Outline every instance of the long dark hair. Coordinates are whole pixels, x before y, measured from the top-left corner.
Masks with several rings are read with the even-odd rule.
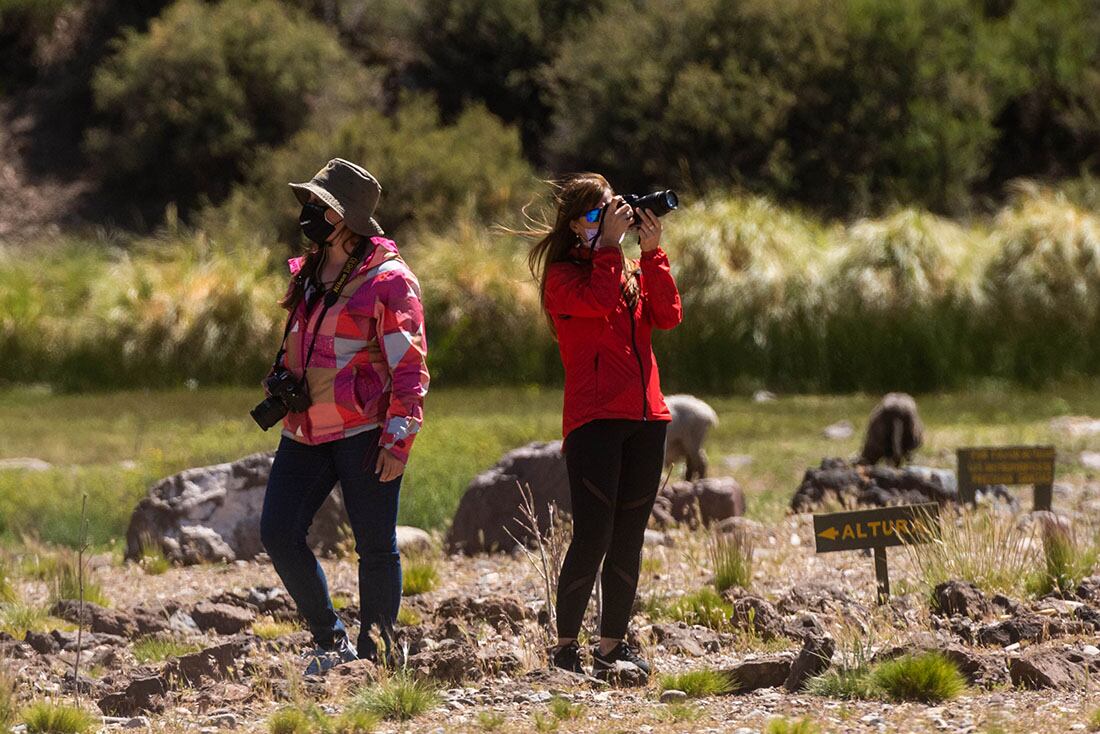
[[[570,226],[571,222],[590,210],[599,206],[605,194],[613,191],[609,183],[601,174],[589,173],[575,174],[554,184],[554,198],[557,208],[553,224],[543,223],[529,219],[529,228],[519,234],[537,240],[530,250],[527,259],[529,268],[539,287],[540,306],[552,326],[552,319],[546,309],[545,294],[547,274],[551,264],[567,260],[572,249],[582,242]],[[636,303],[639,291],[636,278],[632,271],[626,285],[627,298],[632,308]]]

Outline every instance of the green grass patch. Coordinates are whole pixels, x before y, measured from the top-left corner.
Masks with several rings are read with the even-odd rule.
[[[583,717],[587,708],[582,704],[574,704],[568,699],[562,696],[555,696],[550,701],[548,705],[550,712],[557,721],[572,721],[577,720]]]
[[[910,701],[931,704],[953,699],[966,690],[966,681],[955,664],[939,653],[930,652],[918,655],[908,655],[867,666],[861,665],[851,668],[835,668],[810,681],[808,690],[818,695],[843,699]]]
[[[6,666],[5,661],[0,660],[0,731],[6,731],[14,721],[18,712],[17,691],[17,679]]]
[[[421,624],[423,620],[422,616],[415,610],[406,606],[402,606],[399,610],[397,617],[398,623],[404,626],[413,626]]]
[[[51,617],[47,607],[18,602],[0,605],[0,630],[10,635],[16,639],[23,639],[28,631],[45,632],[55,629],[68,631],[76,629],[75,625],[65,621]]]
[[[349,707],[332,719],[330,727],[326,730],[326,734],[367,734],[374,731],[380,723],[379,716],[360,707]]]
[[[440,705],[441,698],[437,687],[428,681],[417,679],[403,673],[399,673],[366,688],[357,694],[354,704],[386,720],[406,721],[414,718]]]
[[[429,557],[417,557],[405,560],[402,564],[402,591],[404,596],[413,596],[429,592],[436,588],[440,579],[436,561]]]
[[[263,640],[274,640],[294,633],[302,629],[301,625],[292,621],[276,621],[269,617],[254,622],[251,627],[252,634]]]
[[[83,576],[83,588],[81,588],[81,581],[78,555],[74,552],[66,551],[59,555],[59,561],[55,567],[54,576],[47,581],[50,589],[50,597],[52,601],[65,600],[77,600],[82,597],[85,602],[91,602],[105,607],[111,605],[101,586],[96,580],[87,567],[86,558]]]
[[[170,658],[176,658],[196,652],[202,649],[200,645],[167,638],[153,637],[145,637],[138,640],[132,645],[131,650],[135,658],[141,663],[160,662]]]
[[[657,719],[663,723],[679,723],[698,720],[704,712],[698,707],[689,703],[679,702],[657,708]]]
[[[141,553],[138,563],[145,573],[149,575],[161,575],[167,572],[172,566],[171,561],[165,556],[164,551],[160,544],[155,542],[142,544]]]
[[[268,718],[267,727],[269,734],[311,734],[316,731],[320,730],[318,718],[312,711],[307,711],[298,706],[287,706],[277,710]],[[317,713],[321,713],[318,709]]]
[[[725,601],[713,588],[705,587],[695,592],[672,598],[650,598],[644,604],[645,611],[654,619],[662,619],[706,626],[716,630],[726,630],[730,628],[730,617],[732,613],[732,605]]]
[[[1100,708],[1098,708],[1093,710],[1087,719],[1086,725],[1089,732],[1100,732]]]
[[[1100,557],[1100,535],[1091,534],[1075,528],[1066,528],[1048,522],[1043,530],[1042,568],[1033,572],[1027,582],[1027,590],[1036,595],[1055,593],[1073,595],[1083,579],[1091,575]]]
[[[0,603],[10,603],[16,601],[17,595],[14,586],[10,569],[6,561],[0,558]]]
[[[82,709],[48,701],[40,701],[32,704],[23,711],[21,717],[29,734],[84,734],[94,729],[99,722],[99,718]]]
[[[491,732],[499,730],[507,720],[503,713],[494,711],[482,711],[478,713],[477,720],[478,727],[483,731]]]
[[[808,717],[804,717],[793,721],[784,717],[774,719],[770,720],[763,734],[818,734],[820,728],[813,720]]]
[[[659,681],[660,691],[675,690],[683,691],[690,698],[698,698],[717,695],[724,695],[734,692],[738,686],[737,682],[724,672],[710,669],[701,669],[682,673],[661,675]]]

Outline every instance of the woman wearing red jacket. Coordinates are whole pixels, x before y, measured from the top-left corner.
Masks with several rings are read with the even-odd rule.
[[[624,641],[637,586],[644,532],[658,490],[663,462],[665,430],[671,417],[660,389],[657,363],[651,347],[652,329],[671,329],[681,321],[681,302],[666,255],[660,247],[661,221],[648,210],[636,212],[614,193],[603,176],[589,173],[571,177],[558,190],[556,220],[529,252],[529,264],[540,285],[542,305],[555,331],[565,372],[563,444],[570,484],[574,534],[559,575],[556,607],[558,643],[550,652],[553,665],[583,673],[577,637],[596,577],[599,572],[603,603],[599,646],[593,653],[593,675],[606,678],[619,660],[630,663],[648,675],[650,666]],[[636,223],[640,242],[640,261],[626,261],[620,245],[626,233]]]

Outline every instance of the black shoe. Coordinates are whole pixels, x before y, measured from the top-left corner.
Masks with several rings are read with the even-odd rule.
[[[578,644],[575,640],[566,644],[553,646],[549,651],[550,661],[553,666],[559,668],[578,674],[585,675],[580,658],[580,649]]]
[[[600,654],[598,646],[593,654],[593,676],[600,679],[605,679],[614,673],[617,662],[628,663],[638,668],[647,679],[652,669],[648,662],[638,655],[638,651],[623,640],[606,655]]]

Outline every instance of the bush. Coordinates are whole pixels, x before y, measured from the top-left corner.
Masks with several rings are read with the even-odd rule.
[[[1033,573],[1027,581],[1028,590],[1035,595],[1056,594],[1074,596],[1083,579],[1089,576],[1100,561],[1100,534],[1089,538],[1087,531],[1079,532],[1077,528],[1063,526],[1054,521],[1045,521],[1043,529],[1043,569]]]
[[[728,629],[732,612],[732,605],[725,601],[712,588],[707,587],[671,600],[650,600],[649,605],[650,616],[691,624],[698,624],[718,630]]]
[[[402,593],[406,596],[411,596],[429,592],[437,586],[439,578],[437,566],[433,559],[424,557],[406,560],[402,566]]]
[[[744,532],[736,532],[731,534],[721,533],[716,534],[711,538],[709,549],[715,576],[714,586],[719,593],[733,587],[748,588],[752,581],[753,558],[754,546],[750,537]]]
[[[317,99],[365,102],[362,89],[370,89],[363,70],[354,63],[329,29],[273,0],[222,0],[214,5],[194,0],[179,0],[151,23],[147,33],[127,28],[116,43],[114,54],[103,62],[94,75],[93,90],[99,123],[87,135],[86,148],[114,193],[132,197],[158,215],[165,202],[176,202],[186,211],[203,199],[216,201],[224,197],[262,147],[280,144],[305,124]]]
[[[984,52],[987,31],[976,5],[966,0],[926,0],[910,3],[855,0],[839,3],[822,0],[702,0],[670,14],[665,3],[646,1],[611,3],[578,34],[565,42],[553,68],[557,79],[554,129],[549,149],[563,167],[600,169],[630,188],[660,183],[704,186],[739,184],[809,203],[825,211],[845,213],[889,206],[894,201],[926,205],[942,211],[966,206],[971,185],[984,177],[987,153],[994,141],[994,106],[986,89],[996,55]],[[643,154],[626,156],[611,141],[622,140]]]
[[[684,692],[690,698],[696,698],[717,695],[724,695],[734,692],[738,686],[737,682],[721,671],[708,669],[702,669],[676,674],[661,675],[659,683],[662,691],[677,690]]]
[[[297,226],[299,207],[286,182],[307,180],[329,159],[337,155],[363,165],[377,177],[383,190],[376,217],[390,234],[417,229],[448,233],[456,220],[467,216],[487,226],[506,213],[515,212],[528,199],[534,180],[530,167],[522,160],[518,135],[479,105],[468,108],[450,124],[444,124],[435,105],[425,96],[405,96],[392,116],[374,110],[322,120],[293,137],[286,145],[260,158],[250,171],[248,185],[236,191],[227,206],[205,217],[212,227],[228,226],[235,231],[270,234],[289,244],[302,241]]]

